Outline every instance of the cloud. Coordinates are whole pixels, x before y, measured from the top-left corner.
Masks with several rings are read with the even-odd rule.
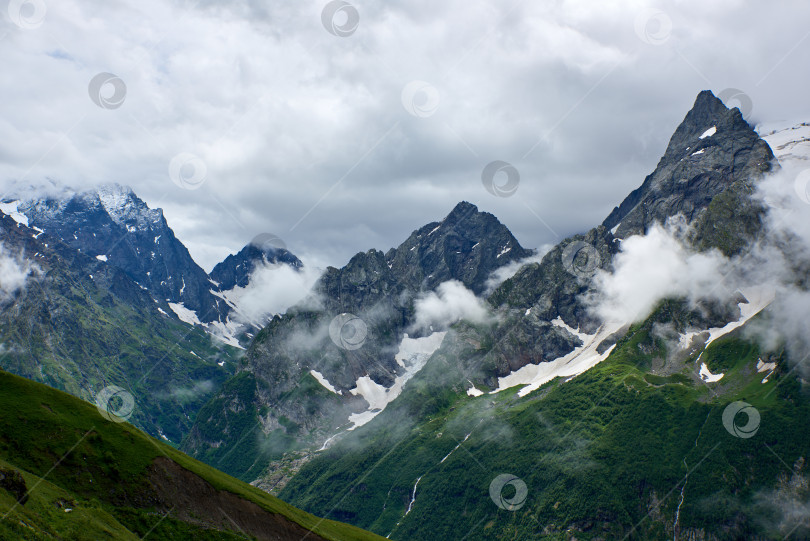
[[[424,294],[415,300],[415,314],[412,329],[417,330],[441,330],[458,321],[465,320],[475,323],[486,323],[492,320],[492,316],[483,301],[477,297],[460,282],[455,280],[441,283],[435,290]]]
[[[319,269],[306,266],[300,269],[294,269],[287,265],[280,266],[263,264],[257,266],[251,274],[248,285],[243,288],[237,287],[233,289],[228,298],[235,303],[236,308],[231,318],[239,323],[250,325],[254,324],[263,325],[268,316],[285,313],[287,309],[304,300],[310,293],[312,287],[322,273]]]
[[[186,402],[197,399],[199,397],[211,393],[214,389],[214,383],[210,380],[197,381],[191,387],[173,387],[164,395],[166,396],[182,402]]]
[[[605,321],[623,323],[639,321],[647,317],[662,299],[670,297],[684,297],[693,302],[708,296],[718,297],[727,290],[723,284],[725,271],[731,266],[729,260],[717,251],[698,253],[687,247],[676,224],[666,227],[656,224],[644,235],[635,235],[621,242],[621,251],[614,257],[612,273],[599,269],[594,280],[596,292],[591,299],[593,314]]]
[[[685,298],[694,305],[702,300],[716,300],[731,303],[740,291],[760,291],[773,298],[765,311],[767,315],[749,323],[743,328],[749,338],[757,340],[764,350],[773,352],[785,347],[792,362],[802,362],[810,348],[806,322],[810,320],[810,233],[810,204],[795,191],[797,177],[803,170],[786,161],[784,168],[761,179],[753,197],[766,206],[763,231],[755,243],[741,254],[728,258],[716,251],[697,252],[688,244],[689,230],[681,219],[671,220],[667,226],[655,225],[644,235],[633,236],[622,242],[611,271],[600,270],[595,276],[592,289],[586,300],[592,312],[600,319],[625,323],[645,319],[660,301],[666,298]]]
[[[38,29],[20,30],[5,16],[0,23],[0,59],[7,75],[0,83],[0,138],[18,143],[0,149],[0,194],[12,178],[27,183],[54,177],[78,188],[111,180],[129,185],[152,206],[161,206],[172,228],[206,270],[260,231],[277,231],[295,254],[312,253],[339,267],[358,251],[396,246],[416,227],[440,218],[465,199],[500,217],[525,247],[539,246],[598,224],[650,172],[699,89],[737,87],[749,92],[758,118],[795,118],[808,111],[805,92],[810,49],[795,46],[805,34],[809,7],[798,3],[775,10],[768,4],[746,5],[739,1],[669,3],[663,7],[672,21],[672,36],[658,47],[639,40],[633,23],[647,2],[632,0],[586,4],[573,2],[528,2],[515,6],[449,0],[440,4],[424,2],[355,3],[361,22],[354,35],[341,39],[325,31],[319,18],[325,2],[200,2],[61,0]],[[481,169],[492,160],[507,160],[521,172],[521,182],[514,197],[494,198],[481,186]],[[208,175],[200,190],[186,191],[172,184],[167,171],[171,158],[184,151],[196,154],[206,163]],[[408,114],[401,102],[402,89],[413,80],[425,80],[437,88],[441,100],[434,115],[421,119]],[[116,73],[127,85],[126,99],[119,109],[100,109],[88,96],[88,82],[100,72]],[[734,43],[734,54],[717,55]]]
[[[521,260],[513,261],[506,265],[498,268],[492,272],[485,282],[485,296],[490,294],[502,283],[516,274],[521,267],[533,263],[540,263],[542,259],[553,247],[553,245],[547,244],[542,246],[531,255]]]
[[[33,274],[39,274],[41,271],[37,265],[23,258],[21,254],[14,256],[5,247],[3,243],[0,243],[0,302],[5,302],[13,298],[16,293],[25,288],[28,278]]]

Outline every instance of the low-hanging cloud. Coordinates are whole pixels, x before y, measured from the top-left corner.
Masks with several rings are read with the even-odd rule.
[[[492,272],[485,282],[485,296],[491,293],[506,280],[512,277],[524,266],[533,263],[540,263],[545,255],[554,247],[550,244],[544,244],[531,255],[523,259],[517,260],[498,268]]]
[[[661,300],[668,297],[684,297],[693,302],[706,297],[717,297],[726,290],[723,284],[725,271],[731,267],[730,261],[718,251],[699,253],[689,249],[681,237],[682,230],[677,223],[672,223],[667,227],[656,224],[644,235],[632,236],[622,242],[621,251],[615,257],[612,272],[600,270],[595,278],[596,294],[593,298],[593,311],[601,320],[624,323],[638,321],[647,317]]]
[[[416,312],[412,329],[433,330],[440,330],[460,320],[465,320],[475,323],[485,323],[491,320],[492,316],[482,300],[460,282],[455,280],[451,280],[442,283],[433,291],[423,294],[415,300],[415,308]]]
[[[11,299],[16,293],[24,288],[29,277],[33,274],[39,273],[39,267],[35,264],[23,258],[21,254],[15,256],[8,251],[2,242],[0,244],[0,302],[5,302]]]
[[[238,287],[233,290],[229,298],[235,304],[236,308],[232,319],[240,323],[250,325],[263,325],[267,318],[275,314],[283,314],[289,308],[305,299],[310,293],[312,287],[321,274],[321,270],[311,267],[305,266],[299,269],[295,269],[287,265],[280,266],[263,264],[256,267],[250,277],[248,285],[243,288]]]
[[[587,298],[591,311],[602,320],[626,323],[644,320],[661,300],[668,298],[685,298],[694,305],[703,300],[716,300],[729,303],[738,298],[739,292],[757,292],[773,299],[766,310],[767,316],[748,323],[744,328],[747,337],[758,341],[765,351],[776,351],[784,346],[793,362],[801,362],[810,348],[810,339],[806,331],[806,323],[810,318],[810,293],[807,279],[810,264],[810,205],[797,194],[795,188],[796,170],[787,167],[765,177],[758,182],[753,198],[765,206],[764,229],[757,241],[740,254],[730,258],[715,250],[699,252],[692,248],[688,241],[690,231],[681,218],[672,220],[665,226],[654,224],[645,235],[632,236],[621,243],[621,250],[614,259],[612,271],[599,271],[594,279],[594,288]]]

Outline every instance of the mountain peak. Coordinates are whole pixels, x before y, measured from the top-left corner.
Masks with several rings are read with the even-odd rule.
[[[457,223],[479,213],[477,206],[466,201],[460,201],[447,216],[444,221],[444,222],[452,224]]]
[[[743,118],[739,108],[728,109],[711,91],[705,90],[699,93],[692,108],[672,135],[666,150],[653,173],[617,207],[611,213],[602,224],[618,238],[644,233],[653,222],[665,222],[668,217],[681,213],[690,222],[702,213],[713,197],[741,178],[749,180],[770,169],[774,157],[769,147]]]

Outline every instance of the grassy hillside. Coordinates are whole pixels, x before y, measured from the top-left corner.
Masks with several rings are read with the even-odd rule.
[[[255,488],[201,463],[146,435],[127,423],[114,422],[103,417],[96,407],[55,389],[0,371],[0,535],[1,539],[43,539],[56,537],[68,539],[140,539],[239,539],[250,538],[250,528],[258,525],[269,533],[276,527],[284,533],[279,538],[300,538],[310,530],[309,538],[371,540],[377,536],[338,522],[323,520],[295,508]],[[197,484],[211,491],[209,510]],[[236,516],[230,508],[247,508],[244,515]],[[216,525],[217,508],[225,514]]]

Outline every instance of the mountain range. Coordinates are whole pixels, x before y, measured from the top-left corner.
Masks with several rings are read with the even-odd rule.
[[[655,170],[596,227],[562,240],[545,253],[526,249],[495,216],[463,201],[441,220],[418,228],[396,248],[358,252],[343,268],[326,268],[305,299],[280,313],[247,319],[239,303],[260,271],[285,266],[299,272],[304,264],[272,235],[262,235],[205,274],[174,234],[159,209],[150,209],[131,189],[116,185],[43,197],[7,196],[0,204],[0,239],[5,272],[0,320],[1,368],[92,401],[111,384],[126,390],[135,400],[131,423],[196,459],[274,495],[307,512],[395,539],[528,538],[567,539],[765,539],[810,535],[804,518],[810,501],[805,466],[810,440],[804,425],[810,409],[801,362],[807,353],[800,328],[810,273],[801,210],[777,183],[806,160],[809,129],[805,124],[754,130],[736,108],[729,109],[709,91],[703,91],[677,128]]]

